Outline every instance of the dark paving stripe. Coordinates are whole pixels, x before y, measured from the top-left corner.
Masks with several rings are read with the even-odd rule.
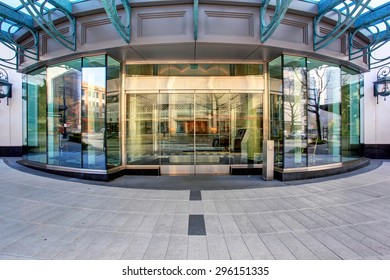
[[[189,222],[188,231],[188,235],[206,235],[206,233],[204,217],[203,215],[189,215]]]
[[[190,201],[198,201],[202,200],[201,191],[199,190],[191,190],[190,193]]]

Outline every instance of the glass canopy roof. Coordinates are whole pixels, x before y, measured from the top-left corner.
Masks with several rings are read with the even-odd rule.
[[[20,0],[1,0],[0,5],[6,6],[19,13],[23,13],[29,16],[29,14],[26,10],[22,4]],[[389,0],[371,0],[368,7],[364,10],[360,16],[372,11],[383,6],[389,5],[390,9],[390,4]],[[346,4],[340,4],[335,8],[340,10],[341,14],[346,12]],[[352,10],[355,6],[355,1],[348,0],[342,2],[346,3]],[[49,10],[55,7],[49,3],[45,3],[44,9],[47,13],[48,8]],[[73,4],[74,3],[83,2],[89,0],[66,0]],[[377,27],[381,30],[383,30],[387,27],[383,23],[379,23]],[[322,0],[302,0],[305,2],[318,3]],[[35,1],[36,5],[40,6],[40,5],[46,1],[42,0]],[[5,29],[9,29],[7,25],[1,26],[1,30],[6,31]],[[17,31],[17,28],[12,31]]]
[[[388,0],[371,0],[368,6],[363,11],[359,16],[363,16],[368,13],[379,9],[388,6],[390,10],[390,1]],[[342,14],[348,14],[347,7],[351,10],[353,10],[356,6],[356,1],[347,0],[342,2],[345,2],[334,7],[339,10]],[[379,31],[382,31],[386,29],[386,25],[383,21],[373,25],[374,26],[369,28],[374,32],[379,29]],[[320,2],[325,1],[323,0],[304,0],[305,2],[309,2],[318,4]],[[390,24],[390,19],[386,21]],[[375,25],[378,29],[374,28]],[[366,2],[368,1],[364,1],[364,3]]]

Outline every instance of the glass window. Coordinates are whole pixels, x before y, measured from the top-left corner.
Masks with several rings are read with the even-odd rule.
[[[342,95],[341,109],[342,117],[341,123],[342,147],[342,161],[349,161],[358,158],[360,155],[360,94],[361,76],[358,72],[342,67],[342,83],[341,87]]]
[[[307,166],[307,111],[306,106],[307,102],[306,79],[306,58],[288,56],[284,56],[283,80],[284,86],[283,94],[284,114],[284,134],[285,138],[284,143],[284,149],[285,159],[284,168],[303,167]]]
[[[82,77],[82,137],[83,161],[83,168],[96,169],[106,169],[106,158],[104,149],[105,145],[105,104],[106,100],[102,97],[106,92],[106,55],[83,58]]]
[[[47,136],[46,125],[46,87],[47,89],[46,80],[46,69],[40,69],[27,75],[27,143],[28,147],[27,152],[27,159],[33,161],[47,164],[46,143]]]
[[[127,115],[126,119],[127,135],[127,163],[133,165],[159,165],[160,163],[158,141],[158,133],[161,134],[161,143],[163,150],[166,146],[169,150],[170,145],[165,145],[169,138],[168,127],[168,123],[163,116],[158,117],[158,109],[168,108],[166,106],[159,104],[158,94],[127,94]]]
[[[121,71],[121,64],[116,60],[109,57],[107,59],[107,109],[106,132],[107,154],[107,167],[109,168],[121,165],[121,148],[120,117],[120,97]],[[102,96],[103,101],[105,98],[105,93]]]
[[[308,138],[309,146],[308,150],[309,166],[335,163],[341,161],[341,71],[339,66],[329,64],[321,61],[313,60],[308,60],[308,114],[309,118],[308,131]]]
[[[51,66],[47,68],[48,92],[48,110],[47,114],[48,126],[48,164],[80,168],[82,164],[81,157],[82,146],[81,133],[81,59],[71,61]]]
[[[160,65],[126,65],[126,72],[127,76],[238,76],[259,75],[263,75],[263,64],[162,64]]]
[[[241,94],[230,93],[230,124],[226,123],[230,128],[230,138],[231,164],[256,164],[262,162],[262,149],[263,127],[263,113],[262,94],[256,93],[239,93]],[[221,109],[219,120],[225,115],[229,116],[229,112],[224,113]],[[222,126],[223,122],[219,125]]]
[[[274,141],[275,145],[275,166],[279,167],[283,167],[283,149],[284,137],[283,112],[283,80],[282,63],[282,59],[283,58],[279,57],[269,63],[269,76],[270,98],[270,139]]]

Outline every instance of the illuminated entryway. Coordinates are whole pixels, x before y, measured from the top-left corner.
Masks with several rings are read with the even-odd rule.
[[[262,161],[261,157],[263,133],[263,78],[258,76],[238,77],[171,77],[132,77],[126,79],[126,145],[127,167],[135,169],[140,168],[159,168],[162,174],[229,174],[232,167],[258,168]],[[219,89],[229,87],[229,89]]]

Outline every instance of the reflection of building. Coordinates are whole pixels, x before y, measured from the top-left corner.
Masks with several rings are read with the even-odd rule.
[[[77,132],[81,132],[81,128],[80,115],[81,111],[80,104],[80,94],[79,83],[81,72],[71,69],[62,74],[58,75],[57,77],[53,78],[52,86],[53,90],[53,97],[50,101],[57,105],[55,105],[51,108],[53,117],[58,117],[57,125],[62,127],[57,129],[62,129],[65,139],[68,133]]]
[[[262,166],[263,139],[275,140],[275,165],[279,178],[286,179],[318,175],[318,169],[331,173],[366,163],[361,160],[363,137],[360,119],[362,88],[361,73],[369,69],[366,55],[350,60],[348,54],[350,33],[332,33],[333,25],[339,24],[330,18],[313,24],[313,11],[318,10],[315,1],[292,1],[282,19],[278,19],[274,8],[266,9],[261,0],[258,4],[245,1],[207,1],[196,6],[191,3],[163,1],[156,6],[148,1],[138,1],[132,8],[132,36],[116,32],[116,24],[96,24],[114,19],[105,13],[100,0],[90,0],[99,9],[89,10],[89,5],[74,3],[78,11],[75,15],[82,28],[75,39],[76,45],[67,48],[53,38],[42,40],[40,64],[25,56],[19,68],[26,74],[25,129],[27,154],[25,160],[48,165],[80,168],[75,172],[105,176],[114,172],[167,174],[230,173],[258,173]],[[371,39],[363,31],[353,38],[354,46],[367,44]],[[331,42],[321,45],[316,39],[328,34]],[[119,6],[119,17],[126,18],[126,10]],[[72,23],[59,20],[65,31]],[[268,29],[260,23],[269,22],[276,27]],[[26,35],[19,38],[27,44],[31,38]],[[43,77],[44,83],[36,84],[37,76]],[[283,9],[278,0],[276,10]],[[193,15],[197,15],[199,20],[193,21]],[[255,20],[265,15],[264,21]]]
[[[105,97],[106,93],[105,88],[88,84],[89,83],[83,83],[82,86],[82,117],[83,127],[85,128],[84,132],[91,133],[100,132],[101,128],[105,127],[104,121],[105,117]]]

